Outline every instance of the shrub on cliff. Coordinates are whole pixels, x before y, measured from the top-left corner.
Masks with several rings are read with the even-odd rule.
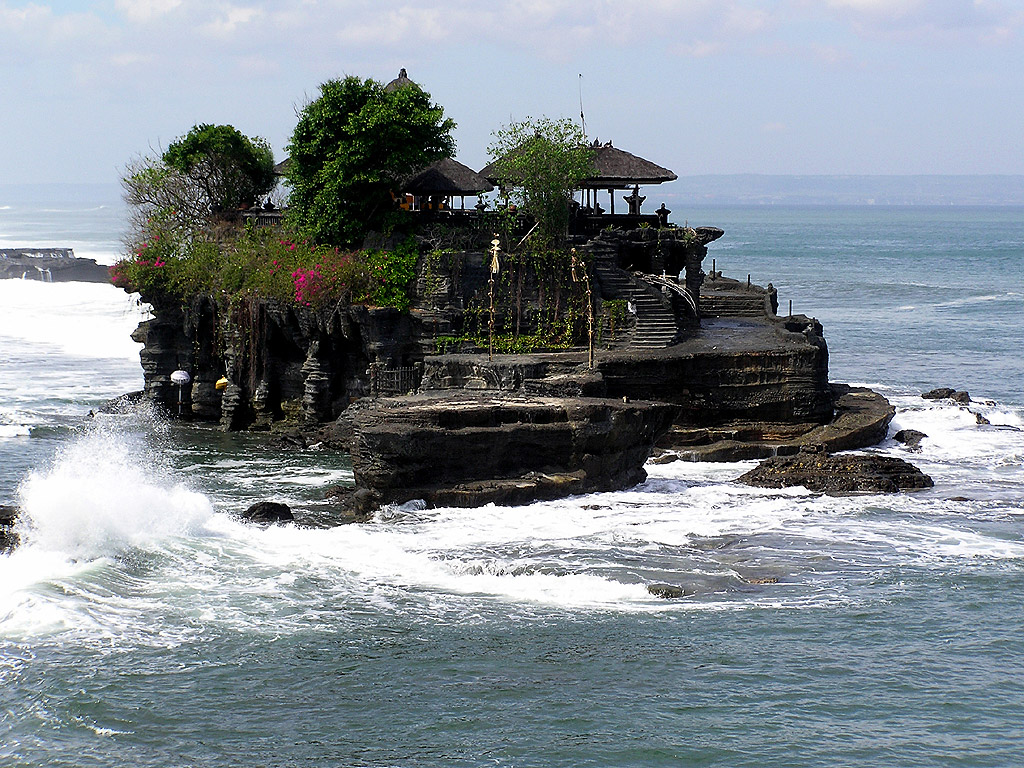
[[[276,182],[272,152],[264,139],[246,137],[231,125],[195,125],[185,136],[173,141],[162,156],[163,162],[186,178],[194,195],[200,199],[212,215],[252,205],[272,190]]]
[[[199,239],[185,244],[175,241],[175,229],[152,231],[150,240],[140,244],[137,251],[111,267],[112,283],[128,291],[139,291],[145,299],[160,294],[183,298],[196,294],[212,294],[230,298],[247,295],[320,309],[341,303],[408,308],[418,255],[414,241],[410,240],[389,251],[346,252],[339,249],[295,240],[280,231],[248,227],[235,238],[220,243]]]
[[[320,96],[308,104],[301,112],[288,149],[291,157],[286,173],[290,187],[289,214],[296,229],[314,242],[344,247],[360,244],[368,231],[382,227],[393,206],[392,194],[402,176],[454,153],[453,121],[444,117],[443,108],[431,102],[429,94],[413,84],[389,90],[373,79],[361,80],[352,76],[328,81],[320,86]]]

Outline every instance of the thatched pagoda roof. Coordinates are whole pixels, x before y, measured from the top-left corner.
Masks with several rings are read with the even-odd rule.
[[[614,188],[627,188],[635,185],[656,184],[676,180],[677,176],[674,172],[645,159],[615,147],[609,142],[602,144],[596,141],[590,146],[594,153],[593,161],[595,170],[593,174],[581,182],[581,188],[605,189]],[[480,175],[494,183],[498,182],[494,161],[480,171]]]
[[[417,84],[408,77],[407,72],[405,68],[401,68],[398,77],[393,80],[383,87],[386,92],[392,92],[400,88],[409,87],[409,86],[419,88]]]
[[[451,158],[445,158],[409,176],[402,184],[402,191],[418,195],[427,195],[436,194],[464,196],[492,191],[493,186],[488,180],[465,165]]]
[[[283,176],[287,175],[288,170],[292,162],[290,157],[273,166],[273,170],[274,174],[278,176]]]
[[[611,141],[601,145],[596,140],[592,147],[595,153],[594,157],[595,173],[582,182],[582,187],[599,189],[624,188],[640,184],[656,184],[676,180],[677,176],[674,172],[650,161],[618,148],[612,146]]]

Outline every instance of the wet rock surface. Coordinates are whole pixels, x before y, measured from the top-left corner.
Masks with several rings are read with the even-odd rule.
[[[969,392],[946,387],[937,388],[921,394],[921,398],[932,400],[947,399],[962,404],[968,404],[972,401]]]
[[[899,458],[872,454],[834,454],[803,452],[794,456],[769,458],[757,467],[738,478],[738,482],[757,487],[776,488],[802,486],[812,491],[838,495],[874,493],[890,493],[919,490],[933,487],[933,480],[911,464]]]
[[[925,433],[911,429],[904,429],[896,432],[893,436],[893,440],[901,443],[911,450],[920,450],[920,442],[928,437]]]

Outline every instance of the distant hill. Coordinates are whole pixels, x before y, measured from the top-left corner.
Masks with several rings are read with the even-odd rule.
[[[738,174],[727,175],[680,176],[678,180],[664,187],[661,194],[654,188],[648,187],[648,194],[655,198],[689,204],[727,205],[740,204],[847,205],[1024,205],[1024,175],[943,175],[891,176],[772,175]]]

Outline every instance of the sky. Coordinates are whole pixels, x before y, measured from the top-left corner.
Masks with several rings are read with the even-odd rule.
[[[321,82],[349,74],[389,82],[403,66],[456,123],[457,158],[477,170],[485,165],[492,132],[510,121],[535,116],[579,118],[582,104],[587,134],[664,165],[679,174],[1024,174],[1024,2],[1020,0],[501,0],[66,0],[59,2],[0,0],[0,183],[116,183],[128,161],[161,150],[196,123],[225,123],[270,142],[277,160],[283,160],[298,110],[316,96]]]

